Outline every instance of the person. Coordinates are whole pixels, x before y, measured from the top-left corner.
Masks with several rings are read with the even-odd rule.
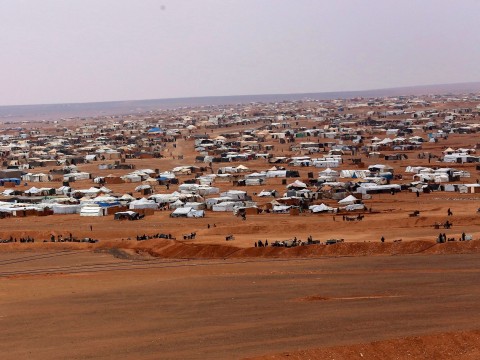
[[[453,214],[450,208],[448,208],[447,213],[448,216],[452,216]]]
[[[385,241],[385,239],[383,235],[381,238],[381,242],[384,243]]]
[[[265,242],[265,247],[269,246],[268,245],[268,239],[266,239]]]
[[[465,232],[462,232],[461,239],[463,241],[465,241],[466,237],[466,236]]]
[[[420,193],[418,190],[416,193],[416,194],[417,199],[420,195]]]
[[[254,245],[254,247],[257,247],[257,242],[255,242]]]
[[[90,230],[93,231],[93,227],[94,226],[90,225]]]

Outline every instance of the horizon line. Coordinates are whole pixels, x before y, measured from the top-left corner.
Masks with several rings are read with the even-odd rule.
[[[40,103],[10,104],[0,105],[0,108],[11,107],[22,107],[45,106],[70,105],[74,105],[112,103],[121,103],[136,102],[159,101],[185,100],[196,99],[244,97],[265,96],[293,96],[330,94],[353,93],[362,93],[388,91],[406,89],[411,89],[444,86],[457,86],[477,84],[480,92],[480,81],[470,81],[468,82],[443,83],[416,85],[397,86],[393,87],[375,88],[356,90],[321,91],[312,92],[274,93],[237,94],[229,95],[212,95],[192,96],[176,97],[154,98],[133,99],[119,100],[84,101],[62,102]],[[413,94],[406,93],[404,94],[394,96],[402,96],[415,95]],[[420,95],[431,95],[426,93]]]

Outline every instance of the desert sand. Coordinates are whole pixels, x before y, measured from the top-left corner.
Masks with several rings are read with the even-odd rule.
[[[4,251],[0,256],[0,310],[0,349],[3,359],[215,359],[258,357],[265,359],[348,359],[363,358],[376,359],[474,359],[478,357],[478,338],[479,254],[447,255],[361,256],[337,256],[318,258],[236,258],[209,260],[164,259],[120,250],[74,251]]]

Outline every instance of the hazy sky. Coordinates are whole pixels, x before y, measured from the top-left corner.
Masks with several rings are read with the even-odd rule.
[[[412,85],[480,81],[480,1],[474,0],[395,0],[190,0],[0,0],[0,105],[18,104],[77,102],[203,96],[359,90]]]

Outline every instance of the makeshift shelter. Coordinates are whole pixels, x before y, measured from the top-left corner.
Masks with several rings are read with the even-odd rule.
[[[312,213],[331,212],[335,212],[336,210],[335,208],[331,207],[328,206],[323,203],[319,205],[313,205],[309,207],[309,209]]]
[[[81,207],[82,209],[81,205],[75,205],[57,204],[53,204],[52,206],[52,210],[54,214],[76,214],[80,213]]]
[[[97,205],[86,205],[81,208],[80,212],[80,216],[94,216],[94,217],[107,215],[106,214],[108,210]]]
[[[116,212],[114,215],[114,220],[128,220],[132,221],[135,220],[139,220],[143,218],[145,216],[138,213],[139,212],[129,211],[124,211],[122,212]]]
[[[142,198],[138,200],[131,201],[129,205],[129,209],[155,209],[153,210],[158,209],[158,205],[155,201],[146,199],[144,198]]]
[[[288,189],[304,189],[308,186],[306,184],[298,180],[295,180],[294,182],[288,185],[287,186]]]
[[[350,195],[339,201],[337,202],[342,205],[347,205],[354,204],[359,202],[361,201],[352,195]]]
[[[176,217],[195,218],[204,217],[205,213],[204,214],[204,210],[196,210],[190,207],[185,207],[181,208],[178,208],[169,215],[172,217]]]

